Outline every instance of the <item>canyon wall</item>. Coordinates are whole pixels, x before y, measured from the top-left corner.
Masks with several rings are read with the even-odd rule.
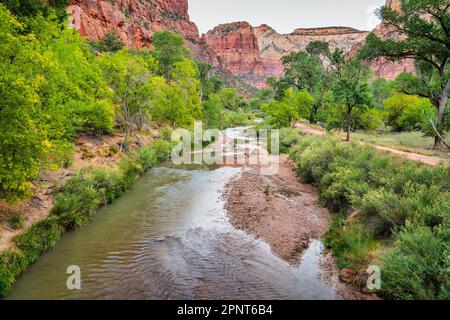
[[[213,65],[231,74],[240,78],[245,82],[257,88],[262,88],[266,86],[266,79],[268,75],[261,57],[259,45],[253,28],[248,22],[235,22],[237,23],[223,24],[218,26],[202,37],[206,44],[216,55],[217,59]]]
[[[310,42],[315,41],[321,41],[328,42],[331,50],[339,49],[343,50],[345,54],[349,53],[354,46],[362,42],[367,36],[369,32],[360,31],[355,29],[343,27],[317,28],[313,29],[297,29],[293,32],[289,34],[280,34],[270,27],[266,25],[262,25],[254,29],[258,41],[262,59],[267,71],[267,76],[272,76],[279,77],[283,75],[283,66],[281,60],[283,56],[293,52],[304,51]]]
[[[188,13],[188,0],[111,0],[107,1],[95,0],[70,0],[71,4],[69,11],[74,20],[72,25],[76,27],[81,34],[92,40],[102,39],[110,31],[116,32],[121,39],[128,47],[139,48],[151,46],[151,36],[155,31],[166,30],[170,30],[180,34],[185,38],[187,46],[196,54],[199,50],[200,35],[196,24],[190,21]]]
[[[329,43],[332,50],[338,48],[348,55],[354,55],[364,43],[369,32],[343,27],[337,27],[306,29],[297,29],[289,34],[280,34],[268,25],[263,25],[254,28],[248,22],[239,22],[220,25],[200,37],[197,26],[190,19],[188,12],[188,0],[71,0],[71,5],[68,9],[73,21],[72,25],[83,35],[92,40],[102,39],[110,31],[114,31],[128,47],[136,48],[151,47],[151,37],[154,32],[162,30],[170,30],[183,36],[188,47],[196,59],[210,63],[218,70],[228,76],[234,76],[251,86],[264,89],[266,78],[270,76],[280,77],[284,74],[281,60],[284,55],[306,49],[307,45],[312,41],[325,41]],[[394,78],[403,71],[414,71],[414,65],[410,59],[399,63],[387,63],[383,59],[370,63],[376,77]],[[373,32],[381,37],[393,36],[387,27],[381,23]],[[386,5],[396,9],[400,9],[399,0],[387,0]]]

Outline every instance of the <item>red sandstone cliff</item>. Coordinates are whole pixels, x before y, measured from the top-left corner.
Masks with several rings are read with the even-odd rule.
[[[282,57],[289,53],[304,50],[311,41],[319,40],[328,42],[331,49],[340,48],[348,55],[352,55],[363,45],[368,33],[350,28],[338,27],[307,29],[297,29],[289,34],[280,34],[270,27],[265,25],[254,28],[247,22],[242,22],[220,25],[201,37],[195,24],[191,22],[188,13],[188,0],[71,0],[71,11],[76,10],[79,14],[79,23],[77,28],[82,35],[95,40],[103,38],[108,31],[115,31],[127,46],[135,48],[150,47],[152,34],[156,31],[163,30],[170,30],[180,34],[186,39],[186,45],[197,59],[211,63],[217,69],[228,75],[236,76],[248,84],[258,88],[265,88],[265,79],[269,76],[279,77],[283,75]],[[404,71],[414,71],[413,62],[409,60],[401,63],[386,63],[381,59],[370,64],[376,76],[392,79]],[[388,37],[389,30],[382,24],[372,31],[381,37]],[[399,0],[387,0],[386,5],[399,9]]]
[[[77,27],[82,35],[86,36],[90,39],[102,39],[108,31],[115,31],[128,47],[139,48],[151,45],[151,37],[153,32],[161,30],[171,30],[180,34],[186,39],[186,44],[192,51],[197,52],[200,39],[197,26],[189,20],[188,9],[188,0],[112,0],[108,1],[94,0],[71,0],[70,11],[79,10],[80,22]],[[74,12],[72,16],[75,17],[79,13]]]
[[[215,66],[231,74],[240,78],[249,84],[255,87],[260,88],[265,86],[265,80],[267,77],[267,72],[261,58],[259,46],[253,27],[248,22],[235,22],[237,23],[224,24],[220,25],[207,33],[203,38],[206,45],[217,55],[217,60],[214,62]]]

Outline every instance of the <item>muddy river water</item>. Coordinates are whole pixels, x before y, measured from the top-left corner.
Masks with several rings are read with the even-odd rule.
[[[227,183],[241,173],[241,168],[224,167],[215,169],[199,168],[187,170],[161,166],[152,170],[139,180],[133,189],[111,205],[100,209],[87,227],[65,235],[55,248],[39,259],[18,281],[9,299],[337,299],[335,280],[325,281],[320,270],[320,262],[323,245],[319,240],[313,240],[297,265],[293,266],[273,254],[267,244],[233,227],[228,221],[224,205],[223,192]],[[74,265],[79,266],[81,273],[81,290],[69,290],[66,285],[68,267]]]

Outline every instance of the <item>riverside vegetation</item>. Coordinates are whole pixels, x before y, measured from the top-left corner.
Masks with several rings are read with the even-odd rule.
[[[132,186],[136,178],[155,165],[169,158],[171,147],[170,128],[182,127],[191,128],[195,119],[202,119],[208,127],[217,128],[249,124],[254,117],[246,97],[232,88],[223,87],[220,78],[214,75],[209,66],[194,60],[186,48],[182,37],[167,31],[156,32],[153,37],[153,50],[127,50],[115,33],[109,33],[103,40],[90,42],[80,37],[77,32],[66,27],[66,0],[48,2],[37,0],[24,1],[10,1],[0,4],[0,125],[0,199],[12,204],[32,196],[34,188],[40,188],[36,180],[43,171],[70,167],[75,150],[74,143],[79,135],[98,136],[124,134],[124,143],[113,148],[123,157],[116,168],[84,168],[74,174],[65,184],[54,191],[54,205],[48,217],[35,223],[12,240],[13,247],[0,254],[0,296],[7,296],[17,278],[41,255],[54,246],[63,233],[85,225],[96,209],[111,202]],[[152,127],[161,127],[159,137],[149,146],[142,146],[142,135],[147,135]],[[9,222],[9,227],[20,230],[24,225],[24,214],[15,210]]]
[[[321,199],[333,213],[333,222],[325,240],[335,254],[339,268],[364,269],[372,263],[382,266],[382,287],[378,295],[390,299],[450,299],[450,225],[450,167],[444,165],[429,167],[377,152],[372,147],[353,142],[351,138],[368,142],[401,139],[404,148],[415,148],[447,156],[446,139],[450,130],[450,114],[448,106],[450,46],[449,41],[450,19],[446,0],[401,0],[403,14],[386,8],[379,13],[387,24],[406,36],[398,40],[383,41],[372,34],[359,54],[348,60],[340,50],[331,51],[327,42],[311,42],[305,51],[291,54],[283,58],[285,74],[281,79],[267,78],[268,88],[256,92],[251,99],[233,88],[225,87],[210,65],[194,60],[178,35],[166,31],[154,33],[152,50],[127,50],[115,33],[109,33],[102,41],[88,42],[66,27],[65,0],[55,1],[28,0],[24,1],[7,1],[0,5],[0,124],[0,197],[10,202],[30,197],[35,181],[44,170],[71,166],[74,150],[74,142],[79,135],[94,136],[124,134],[125,142],[120,146],[122,158],[117,168],[101,169],[82,169],[54,194],[55,204],[50,216],[14,238],[14,248],[0,254],[0,295],[6,295],[19,275],[43,253],[54,245],[63,232],[84,225],[97,207],[111,202],[132,185],[137,176],[168,157],[170,129],[165,129],[152,145],[135,149],[142,144],[141,137],[152,127],[164,128],[191,127],[195,119],[201,119],[207,128],[223,128],[252,124],[257,117],[264,119],[255,128],[280,128],[281,152],[288,152],[297,164],[299,179],[317,185]],[[374,79],[365,62],[380,57],[393,62],[405,58],[415,59],[417,74],[404,73],[394,80]],[[345,131],[347,144],[333,137],[317,138],[301,136],[293,127],[302,119],[330,130]],[[22,214],[15,212],[9,226],[20,229],[24,223]]]
[[[336,258],[339,268],[365,269],[370,265],[381,265],[382,287],[379,293],[382,297],[393,299],[450,299],[450,177],[450,166],[429,167],[391,156],[378,154],[371,146],[362,146],[356,143],[346,144],[334,138],[297,137],[290,151],[291,158],[296,162],[300,179],[305,182],[315,184],[318,188],[320,198],[333,214],[332,226],[326,237],[326,244],[331,247]],[[291,143],[292,138],[284,144]]]
[[[448,135],[450,127],[450,113],[448,105],[448,96],[450,88],[450,54],[448,1],[401,0],[402,13],[386,8],[380,9],[380,16],[387,25],[405,36],[399,40],[383,40],[370,34],[366,46],[354,57],[348,60],[339,50],[331,51],[327,43],[316,41],[309,44],[306,51],[294,53],[283,58],[285,76],[279,79],[268,78],[269,89],[260,92],[253,101],[265,115],[265,121],[256,127],[281,128],[280,135],[282,151],[289,151],[291,158],[296,162],[299,177],[302,181],[315,184],[323,202],[333,214],[332,226],[326,237],[326,243],[333,251],[339,268],[349,268],[355,271],[366,270],[369,265],[381,265],[382,288],[377,293],[386,299],[450,299],[450,166],[442,164],[436,167],[429,167],[397,157],[381,154],[372,147],[355,142],[345,143],[334,137],[302,137],[293,127],[302,119],[308,119],[313,126],[319,124],[328,130],[343,130],[346,134],[346,140],[350,142],[352,133],[358,130],[355,141],[361,140],[371,142],[383,141],[406,148],[419,149],[423,154],[430,149],[448,158]],[[404,58],[414,59],[418,70],[416,74],[404,73],[392,81],[372,78],[364,62],[379,57],[392,61],[400,61]],[[361,285],[356,278],[355,285]]]

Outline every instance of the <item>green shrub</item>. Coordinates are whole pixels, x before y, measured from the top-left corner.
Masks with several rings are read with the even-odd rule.
[[[243,112],[242,110],[238,112],[228,110],[223,112],[220,127],[220,129],[230,128],[235,127],[251,125],[252,123],[252,115]]]
[[[332,171],[325,174],[319,184],[319,193],[320,197],[333,212],[347,212],[351,206],[351,200],[358,197],[366,193],[369,187],[365,179],[367,174],[358,168],[333,166]]]
[[[376,261],[383,266],[381,295],[391,299],[449,299],[450,295],[449,267],[450,221],[450,166],[429,167],[404,160],[395,159],[391,156],[378,154],[374,149],[356,144],[344,144],[338,140],[327,138],[303,139],[291,148],[290,157],[297,162],[299,176],[301,180],[314,183],[318,186],[320,197],[332,211],[333,217],[330,230],[326,236],[325,241],[332,249],[336,257],[339,268],[349,267],[357,270],[364,268],[374,260],[374,255],[382,244],[391,247]],[[352,210],[354,214],[346,216]]]
[[[296,129],[290,128],[282,128],[279,133],[280,143],[280,153],[288,153],[290,148],[294,145],[298,144],[302,139],[300,132]]]
[[[117,171],[113,171],[101,168],[99,168],[92,171],[92,176],[95,190],[99,190],[99,195],[101,195],[101,204],[104,205],[112,203],[115,199],[121,196],[125,190],[125,187]]]
[[[26,231],[22,234],[15,237],[14,241],[16,245],[23,253],[28,263],[32,263],[37,260],[38,257],[53,247],[60,238],[63,231],[56,217],[51,217],[38,222],[33,225]]]
[[[316,183],[321,181],[323,176],[329,172],[329,166],[338,155],[348,159],[351,148],[339,143],[337,139],[317,139],[311,143],[309,147],[304,150],[297,163],[298,165],[298,173],[302,181],[309,183],[316,182]]]
[[[101,203],[105,191],[101,189],[96,189],[92,175],[88,170],[83,170],[67,181],[64,187],[56,194],[54,206],[52,210],[52,214],[60,217],[61,223],[67,231],[68,230],[83,226],[88,221],[91,215]]]
[[[10,219],[9,223],[12,229],[13,228],[15,230],[21,229],[23,227],[25,220],[22,214],[18,213],[15,213]]]
[[[338,268],[350,268],[357,270],[364,268],[371,262],[370,252],[377,248],[377,245],[369,231],[364,228],[361,224],[353,221],[346,221],[344,216],[337,215],[333,217],[330,229],[325,238],[326,245],[331,247],[336,258]]]
[[[29,263],[21,251],[7,251],[0,254],[0,297],[6,296],[11,290],[14,284],[17,277],[26,270]]]
[[[449,243],[441,240],[430,228],[422,226],[417,226],[410,224],[396,234],[396,238],[395,245],[383,256],[382,281],[382,289],[380,292],[385,298],[392,299],[439,299],[446,300],[450,299],[450,278]]]

